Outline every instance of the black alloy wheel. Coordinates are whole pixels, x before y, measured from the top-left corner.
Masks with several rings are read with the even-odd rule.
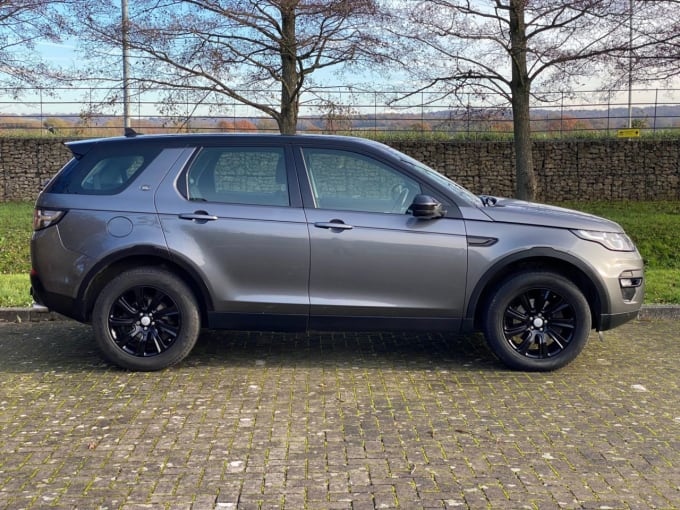
[[[182,326],[182,315],[175,301],[161,289],[147,286],[135,286],[122,294],[112,303],[108,317],[109,333],[119,348],[128,354],[141,357],[154,356],[161,354],[170,348],[177,338]]]
[[[174,365],[186,357],[196,343],[200,330],[200,318],[196,301],[191,290],[184,281],[167,270],[151,267],[143,267],[126,271],[117,276],[104,287],[95,303],[92,322],[96,340],[104,356],[113,363],[124,368],[147,371],[158,370]]]
[[[501,284],[488,302],[488,310],[484,319],[484,332],[490,347],[499,358],[511,368],[533,371],[545,371],[560,368],[571,362],[585,346],[592,326],[590,307],[581,290],[570,280],[558,274],[546,271],[526,272],[513,274]]]
[[[503,317],[503,331],[506,342],[518,353],[527,357],[541,359],[557,356],[567,348],[574,338],[579,320],[574,307],[569,301],[551,289],[543,288],[536,288],[525,291],[512,300],[505,310]]]

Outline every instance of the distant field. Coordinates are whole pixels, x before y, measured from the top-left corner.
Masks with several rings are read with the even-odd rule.
[[[646,262],[647,288],[646,303],[680,303],[680,202],[570,202],[558,204],[609,218],[621,224],[636,243]],[[32,230],[33,203],[0,203],[0,307],[19,307],[28,305],[32,302],[28,292],[30,264],[29,244]]]

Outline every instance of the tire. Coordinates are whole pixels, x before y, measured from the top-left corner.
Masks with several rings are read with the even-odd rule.
[[[592,325],[590,307],[583,294],[576,285],[566,278],[551,272],[521,272],[511,276],[502,283],[488,301],[488,310],[483,322],[485,337],[492,351],[508,366],[514,369],[529,371],[547,371],[560,368],[573,361],[586,345]]]
[[[97,343],[104,357],[110,362],[123,368],[140,371],[156,371],[172,366],[186,357],[195,345],[200,331],[200,318],[195,298],[189,287],[180,279],[168,271],[151,267],[144,267],[123,272],[112,280],[103,288],[96,301],[93,312],[92,325]]]

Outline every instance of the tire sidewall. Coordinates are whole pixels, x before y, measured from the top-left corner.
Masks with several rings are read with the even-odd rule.
[[[545,371],[554,370],[562,367],[574,360],[586,345],[591,329],[592,319],[589,305],[583,294],[574,283],[558,274],[550,272],[522,272],[514,275],[505,280],[499,287],[488,303],[487,313],[484,320],[484,333],[490,348],[505,364],[514,369],[529,371]],[[577,317],[577,322],[574,337],[562,352],[553,357],[537,359],[524,356],[516,351],[506,340],[503,329],[503,322],[505,310],[517,296],[532,289],[550,289],[568,301],[574,309]]]
[[[113,278],[102,290],[97,299],[93,310],[92,323],[95,338],[98,346],[107,360],[123,368],[142,371],[156,371],[172,366],[186,357],[195,345],[200,331],[200,317],[192,291],[182,280],[165,270],[149,267],[126,271]],[[118,347],[110,332],[108,318],[112,306],[119,297],[128,290],[140,286],[154,287],[162,291],[175,302],[181,317],[181,327],[176,339],[168,349],[158,355],[145,357],[131,355]]]

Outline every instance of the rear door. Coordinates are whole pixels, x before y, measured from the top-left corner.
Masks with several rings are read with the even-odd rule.
[[[406,328],[440,329],[457,328],[463,313],[467,267],[467,248],[464,222],[461,218],[417,219],[406,212],[414,197],[424,191],[424,185],[404,170],[370,155],[343,148],[300,147],[298,165],[306,170],[304,190],[310,195],[305,203],[311,247],[310,280],[311,326],[327,329],[353,327],[361,329]]]
[[[210,327],[273,329],[305,329],[309,310],[308,287],[309,249],[308,232],[295,173],[290,168],[290,151],[286,146],[274,144],[244,146],[236,145],[199,147],[184,171],[176,179],[163,183],[157,195],[157,207],[169,248],[186,265],[190,265],[200,276],[208,288],[214,310],[210,315]]]

